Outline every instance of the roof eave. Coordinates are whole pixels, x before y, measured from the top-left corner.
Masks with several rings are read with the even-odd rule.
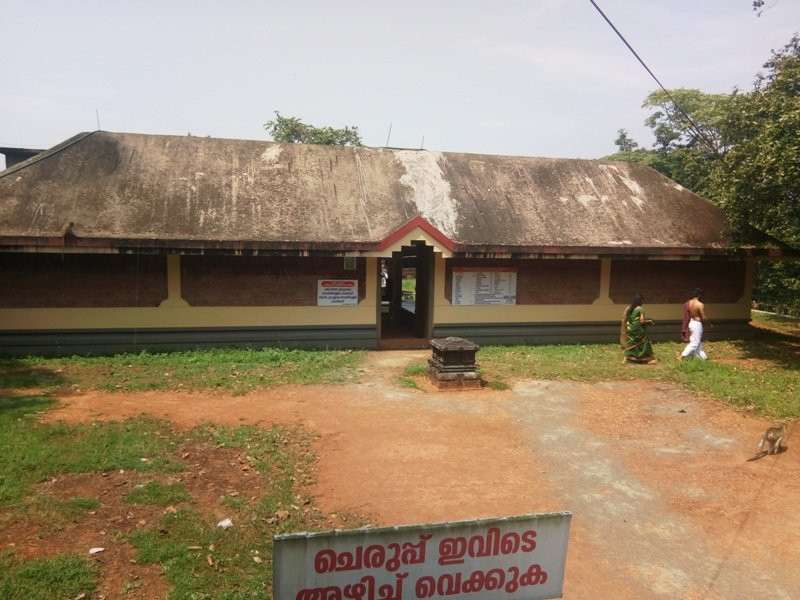
[[[0,252],[51,252],[60,251],[74,253],[142,253],[165,254],[175,253],[182,254],[256,254],[323,255],[339,254],[344,255],[375,250],[379,244],[372,242],[332,242],[205,240],[177,239],[80,237],[67,235],[65,236],[0,236]]]
[[[586,246],[516,246],[494,245],[470,245],[460,244],[454,255],[475,258],[613,258],[623,259],[648,258],[673,259],[722,258],[740,259],[747,258],[780,258],[800,256],[800,252],[785,249],[754,247],[694,247]]]
[[[344,255],[380,251],[385,242],[351,241],[344,242],[204,240],[137,238],[92,238],[68,235],[64,236],[0,236],[0,252],[55,252],[90,253],[109,252],[114,253],[205,254]],[[775,259],[800,257],[800,250],[763,247],[639,247],[528,245],[490,245],[452,242],[451,248],[453,257],[476,258],[617,258],[622,259],[647,258],[677,259],[720,258],[742,259],[747,258]]]

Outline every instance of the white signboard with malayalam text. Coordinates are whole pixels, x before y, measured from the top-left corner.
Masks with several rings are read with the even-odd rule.
[[[474,267],[453,267],[452,278],[452,305],[516,305],[516,279],[517,273],[515,267],[500,267],[496,268]]]
[[[318,280],[317,301],[317,306],[358,306],[358,280]]]
[[[447,523],[316,533],[302,533],[274,536],[273,569],[274,598],[284,600],[397,600],[427,598],[441,598],[469,600],[532,600],[562,597],[562,593],[571,513],[559,512]]]

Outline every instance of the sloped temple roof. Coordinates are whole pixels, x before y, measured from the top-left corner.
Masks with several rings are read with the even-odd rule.
[[[0,247],[10,250],[69,244],[78,247],[219,251],[293,250],[338,252],[375,251],[415,223],[422,226],[456,253],[623,254],[693,254],[726,253],[730,248],[721,209],[644,165],[605,161],[514,157],[375,148],[306,145],[196,137],[143,135],[99,131],[80,135],[0,173]]]

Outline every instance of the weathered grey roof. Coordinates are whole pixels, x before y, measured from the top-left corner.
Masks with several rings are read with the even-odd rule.
[[[727,249],[723,213],[715,206],[644,165],[605,161],[514,157],[357,147],[339,147],[193,137],[96,132],[80,135],[0,173],[0,244],[8,247],[32,239],[61,239],[69,222],[76,240],[111,244],[129,243],[178,248],[183,244],[220,248],[323,247],[366,249],[374,247],[415,217],[421,217],[453,242],[458,251],[516,248],[611,252],[627,249],[650,249],[654,252]]]

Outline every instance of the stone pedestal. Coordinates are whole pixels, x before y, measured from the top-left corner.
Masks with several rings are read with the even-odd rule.
[[[481,379],[477,372],[477,365],[475,361],[475,354],[479,350],[479,346],[468,340],[456,337],[432,339],[430,343],[433,351],[432,356],[428,361],[428,373],[432,381],[437,388],[443,390],[456,390],[477,389],[481,388]]]

